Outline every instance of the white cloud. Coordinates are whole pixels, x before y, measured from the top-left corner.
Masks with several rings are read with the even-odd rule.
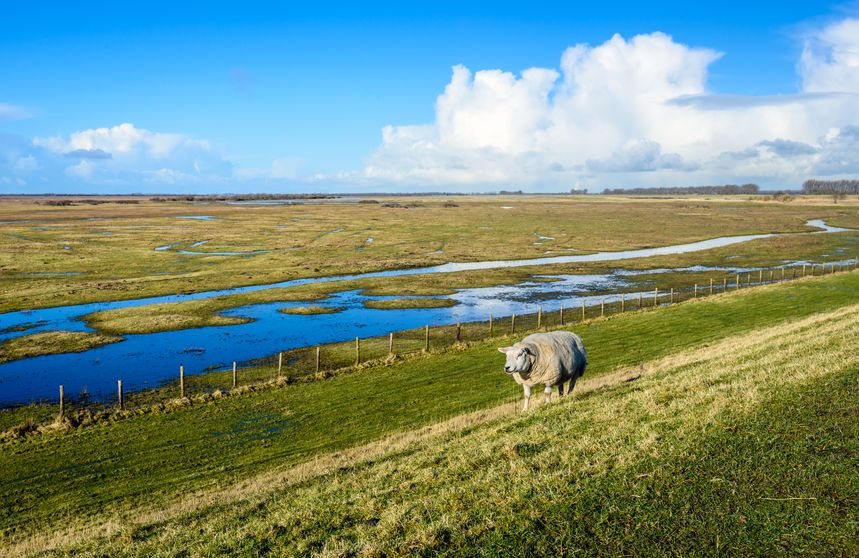
[[[66,137],[35,138],[32,144],[64,160],[64,173],[69,176],[97,183],[138,182],[172,184],[219,181],[233,178],[233,164],[208,141],[196,139],[183,134],[156,132],[136,127],[128,122],[113,127],[90,129],[75,132]]]
[[[853,174],[859,160],[850,126],[859,124],[859,20],[843,20],[808,36],[799,67],[804,90],[765,97],[713,94],[707,90],[708,66],[722,55],[714,50],[686,46],[661,33],[634,36],[629,41],[617,35],[599,46],[577,45],[566,49],[557,69],[531,68],[518,75],[498,70],[475,71],[455,65],[450,82],[436,100],[436,119],[432,124],[384,127],[381,146],[370,156],[361,176],[363,180],[406,186],[518,184],[531,187],[579,184],[599,187],[622,176],[626,184],[694,183],[763,177],[763,182],[798,184],[811,173]]]
[[[803,82],[803,89],[808,92],[859,92],[859,19],[847,19],[828,26],[808,35],[805,39],[799,66]]]
[[[299,171],[303,161],[297,158],[285,157],[274,159],[270,166],[261,168],[237,166],[227,155],[209,141],[194,138],[186,134],[157,132],[124,123],[117,126],[76,131],[66,136],[41,137],[30,140],[20,136],[0,134],[0,175],[11,179],[1,182],[0,187],[20,188],[23,183],[14,181],[11,177],[27,177],[30,184],[39,184],[53,192],[98,191],[131,191],[234,192],[278,189],[301,180],[311,182],[312,178],[302,178]]]
[[[617,150],[607,159],[587,159],[586,164],[586,169],[594,173],[609,172],[643,172],[661,170],[696,170],[696,165],[685,162],[681,156],[675,153],[663,154],[659,144],[649,140],[639,139],[628,141],[621,149]]]

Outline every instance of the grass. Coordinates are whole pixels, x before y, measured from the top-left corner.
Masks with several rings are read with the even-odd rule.
[[[629,372],[586,378],[576,396],[522,415],[510,404],[450,421],[436,428],[389,439],[391,443],[355,449],[348,462],[323,457],[318,466],[259,475],[225,490],[221,483],[208,486],[209,498],[198,495],[91,530],[80,530],[55,541],[64,545],[49,555],[89,555],[145,556],[189,551],[189,555],[321,554],[331,556],[420,554],[550,556],[570,554],[697,555],[854,555],[859,548],[856,536],[857,461],[859,424],[855,421],[859,375],[859,305],[855,305],[729,338],[682,354],[676,353]]]
[[[278,311],[286,314],[305,315],[332,314],[340,312],[345,309],[342,307],[329,307],[317,305],[309,305],[305,306],[300,306],[283,308]]]
[[[364,306],[369,308],[378,309],[399,309],[422,308],[443,308],[455,306],[457,301],[447,298],[422,298],[413,297],[409,298],[383,299],[369,300],[365,301]]]
[[[50,331],[11,338],[0,344],[0,363],[40,355],[73,352],[82,352],[103,345],[123,341],[120,336],[94,332],[68,331]]]
[[[40,533],[47,537],[62,525],[101,524],[111,517],[123,518],[144,509],[156,509],[184,494],[209,491],[259,475],[299,465],[321,455],[337,452],[468,413],[506,403],[513,409],[521,404],[521,390],[500,373],[493,346],[508,342],[510,338],[500,339],[345,374],[315,383],[290,385],[188,407],[100,424],[63,433],[34,436],[3,444],[0,462],[0,544],[13,544]],[[576,327],[587,343],[591,363],[586,378],[591,382],[675,353],[753,331],[855,303],[859,274],[847,273],[750,290],[643,313],[626,314]],[[842,339],[821,330],[820,341]]]
[[[636,199],[595,196],[469,196],[458,199],[456,208],[437,198],[416,199],[417,208],[394,208],[379,204],[262,206],[198,205],[178,202],[158,203],[142,199],[135,205],[109,203],[93,206],[58,207],[42,205],[38,199],[5,199],[0,202],[0,221],[15,221],[0,224],[0,270],[5,274],[0,296],[0,312],[108,300],[118,300],[275,282],[302,277],[311,277],[505,257],[516,259],[675,244],[729,234],[805,230],[804,220],[821,217],[837,225],[859,227],[859,206],[833,203],[819,197],[796,204],[764,203],[734,198],[688,199]],[[212,256],[181,254],[177,250],[207,239],[204,252],[270,250],[253,256]],[[215,221],[177,219],[184,215],[212,215]],[[156,251],[155,247],[178,243],[175,249]],[[536,246],[537,235],[555,237]]]

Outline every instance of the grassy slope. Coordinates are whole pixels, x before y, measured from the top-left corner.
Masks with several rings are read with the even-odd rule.
[[[856,500],[859,495],[859,423],[854,419],[859,408],[859,304],[758,331],[649,364],[637,374],[584,382],[578,396],[528,413],[503,412],[458,425],[377,456],[369,455],[347,467],[331,467],[303,481],[246,484],[230,500],[184,514],[168,507],[137,522],[117,528],[107,537],[77,532],[78,543],[51,554],[144,556],[180,553],[193,556],[321,553],[325,555],[468,555],[551,556],[581,553],[592,555],[855,555],[858,550]]]
[[[7,542],[41,530],[48,532],[67,521],[86,519],[98,521],[122,511],[170,500],[180,493],[220,486],[261,472],[305,461],[310,457],[366,443],[393,432],[411,429],[479,408],[520,400],[520,391],[498,371],[492,343],[480,343],[468,348],[341,376],[315,384],[297,385],[238,397],[162,415],[148,415],[82,429],[61,436],[41,436],[3,446],[0,456],[0,521]],[[587,342],[592,363],[587,377],[597,377],[615,369],[636,365],[692,346],[856,302],[859,273],[849,273],[790,284],[772,286],[636,315],[629,314],[577,328]]]

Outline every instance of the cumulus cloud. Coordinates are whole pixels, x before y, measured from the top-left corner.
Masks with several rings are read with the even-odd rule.
[[[808,92],[859,92],[859,19],[848,19],[832,24],[810,34],[805,38],[804,46],[799,65],[803,83],[803,89]]]
[[[230,179],[233,174],[233,165],[221,152],[207,141],[193,138],[184,134],[156,132],[137,127],[128,122],[113,127],[88,129],[72,133],[67,137],[59,136],[33,139],[33,145],[60,158],[77,160],[77,163],[64,163],[62,171],[64,175],[97,183],[115,184],[120,183],[161,183],[169,185],[181,183],[209,182]]]
[[[853,175],[859,173],[859,130],[859,126],[847,126],[837,131],[833,130],[821,140],[820,156],[814,161],[813,172],[816,176],[837,175]]]
[[[844,20],[810,33],[798,67],[803,90],[762,97],[714,94],[707,89],[708,67],[722,55],[714,50],[683,45],[662,32],[625,38],[617,35],[599,46],[577,45],[564,50],[558,68],[529,68],[518,75],[500,70],[472,70],[455,65],[449,84],[437,98],[435,121],[430,124],[384,127],[381,146],[369,157],[360,179],[399,185],[513,184],[554,187],[576,183],[598,187],[617,173],[630,183],[650,184],[656,182],[693,184],[700,181],[769,177],[770,182],[799,184],[809,172],[852,173],[859,151],[850,152],[853,126],[859,123],[859,20]]]
[[[621,149],[614,151],[609,159],[588,159],[585,166],[590,171],[595,173],[618,172],[643,172],[661,170],[694,170],[696,165],[685,162],[681,156],[675,153],[663,154],[659,144],[649,140],[640,139],[628,141]]]

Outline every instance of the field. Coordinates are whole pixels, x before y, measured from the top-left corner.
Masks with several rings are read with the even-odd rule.
[[[593,364],[575,397],[525,415],[518,413],[522,395],[490,356],[504,338],[350,373],[314,383],[282,386],[176,409],[5,442],[0,460],[2,542],[15,555],[52,547],[51,555],[146,555],[191,549],[191,555],[320,552],[333,555],[451,551],[472,555],[479,547],[500,552],[549,555],[576,548],[610,555],[629,548],[645,554],[664,544],[678,554],[697,554],[720,545],[727,553],[855,554],[856,514],[856,390],[859,274],[852,272],[745,290],[650,311],[598,320],[575,329],[585,337]]]
[[[0,311],[6,311],[193,292],[273,283],[287,280],[496,259],[521,259],[669,245],[728,235],[810,231],[804,221],[820,217],[832,225],[859,228],[859,206],[852,199],[836,204],[824,197],[785,202],[729,197],[666,199],[633,199],[599,196],[458,196],[451,198],[373,198],[350,204],[236,205],[153,201],[146,198],[108,199],[98,205],[75,199],[72,206],[57,207],[40,198],[6,199],[0,205]],[[452,273],[369,278],[262,290],[191,301],[147,305],[95,313],[85,319],[96,335],[61,333],[48,346],[36,335],[0,345],[0,360],[97,346],[123,335],[242,323],[243,318],[223,316],[219,312],[238,306],[277,301],[319,301],[335,291],[359,288],[368,294],[402,297],[402,302],[374,301],[372,307],[451,306],[450,299],[409,299],[416,295],[448,296],[460,288],[516,284],[542,274],[587,274],[607,272],[618,265],[607,262],[508,268]],[[702,252],[623,261],[623,268],[643,270],[701,265],[776,266],[791,260],[825,262],[859,255],[859,233],[774,237]],[[695,275],[663,273],[632,279],[643,284],[656,281],[663,288],[692,286]]]
[[[535,315],[520,316],[515,336],[500,316],[490,340],[486,322],[462,323],[461,342],[454,342],[456,325],[432,329],[429,351],[423,351],[423,330],[397,331],[397,355],[388,355],[388,335],[362,339],[362,365],[356,366],[352,339],[323,347],[333,369],[312,373],[315,346],[288,351],[288,375],[272,380],[276,354],[242,365],[240,386],[232,390],[229,370],[186,377],[190,398],[176,398],[176,383],[128,395],[128,409],[97,413],[97,405],[70,401],[66,419],[55,420],[56,404],[36,404],[0,410],[0,556],[424,555],[856,555],[859,551],[859,391],[859,272],[851,268],[692,299],[692,286],[728,276],[722,270],[674,271],[689,266],[744,266],[776,271],[787,261],[834,262],[859,257],[859,232],[772,237],[705,251],[614,262],[579,263],[343,280],[103,311],[84,317],[93,332],[47,331],[14,338],[0,346],[0,362],[121,341],[124,335],[239,323],[246,318],[220,314],[229,308],[274,301],[290,302],[278,312],[309,315],[341,312],[324,301],[333,293],[351,289],[386,297],[365,302],[385,313],[425,307],[458,307],[449,296],[459,289],[553,280],[539,276],[600,274],[618,267],[636,271],[631,288],[677,289],[679,302],[619,313],[617,302],[564,326],[582,335],[588,348],[589,368],[573,396],[521,413],[522,389],[502,373],[496,346],[509,345],[537,327]],[[114,198],[95,205],[76,198],[71,206],[48,205],[40,197],[0,201],[0,308],[2,312],[274,283],[290,279],[401,269],[456,262],[527,258],[670,245],[729,235],[812,231],[804,222],[822,218],[830,225],[859,228],[859,205],[853,200],[716,197],[634,199],[597,196],[374,197],[373,203],[245,206]],[[545,327],[561,328],[557,311],[541,315]],[[180,252],[248,252],[237,256]]]
[[[750,201],[727,198],[631,200],[596,196],[457,196],[448,204],[444,198],[373,199],[380,204],[244,206],[135,200],[135,204],[103,203],[55,207],[39,199],[4,200],[0,205],[0,269],[4,279],[0,296],[0,311],[133,298],[270,283],[292,279],[480,260],[527,258],[657,246],[702,240],[716,236],[811,230],[803,226],[807,219],[821,218],[833,225],[859,228],[859,205],[817,199],[820,205]],[[819,239],[806,239],[783,254],[767,250],[761,257],[790,257],[813,250],[825,254]],[[179,249],[202,252],[269,252],[234,256],[182,254]],[[211,216],[213,220],[183,219],[188,216]],[[176,244],[167,250],[154,248]],[[209,241],[194,249],[192,244]]]

